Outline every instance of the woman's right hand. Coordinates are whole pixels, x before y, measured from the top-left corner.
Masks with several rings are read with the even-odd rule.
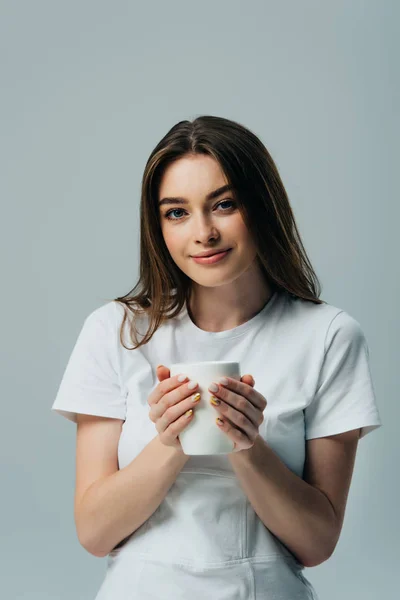
[[[179,374],[170,378],[170,372],[168,368],[160,365],[157,369],[157,376],[160,382],[152,392],[147,400],[150,407],[149,417],[156,426],[160,440],[164,445],[182,449],[179,438],[180,432],[193,420],[194,409],[198,401],[194,401],[194,397],[198,394],[198,384],[192,388],[187,387],[191,382],[187,376],[183,382],[178,380]],[[187,414],[191,409],[191,413]]]

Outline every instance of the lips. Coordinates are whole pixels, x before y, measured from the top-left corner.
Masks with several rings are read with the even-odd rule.
[[[226,249],[221,249],[214,251],[210,251],[210,253],[201,254],[191,256],[194,258],[204,258],[216,255],[227,251],[231,249],[229,248],[224,248]]]
[[[219,252],[210,256],[197,257],[193,256],[192,259],[195,262],[202,265],[212,265],[220,262],[224,260],[230,253],[231,249],[227,249],[229,250],[221,251]]]

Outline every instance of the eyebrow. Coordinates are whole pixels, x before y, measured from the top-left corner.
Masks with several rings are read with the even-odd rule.
[[[228,184],[216,189],[208,194],[206,197],[206,200],[209,201],[218,197],[227,191],[233,191],[233,187]],[[172,204],[188,204],[188,202],[185,198],[179,197],[165,197],[159,201],[159,206],[163,205]]]

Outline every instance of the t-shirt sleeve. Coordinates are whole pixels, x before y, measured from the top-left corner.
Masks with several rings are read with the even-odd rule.
[[[115,327],[114,311],[112,305],[94,310],[85,320],[74,346],[62,378],[57,394],[51,409],[57,413],[76,423],[77,419],[77,413],[116,418],[125,420],[126,414],[126,398],[121,388],[117,359],[116,344],[118,333]]]
[[[305,440],[339,434],[353,429],[360,428],[360,439],[382,425],[375,397],[369,362],[369,351],[366,339],[359,323],[344,310],[335,316],[331,322],[326,335],[324,359],[321,368],[316,392],[314,398],[305,410]]]

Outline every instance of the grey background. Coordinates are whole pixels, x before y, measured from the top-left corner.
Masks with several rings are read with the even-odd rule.
[[[393,171],[399,160],[399,76],[399,4],[394,1],[277,2],[251,1],[176,1],[143,3],[123,1],[6,1],[0,2],[1,106],[1,240],[2,274],[2,418],[1,579],[2,597],[8,600],[89,600],[94,598],[104,576],[106,561],[89,555],[77,542],[73,517],[75,426],[49,411],[84,317],[97,307],[134,286],[138,272],[140,178],[150,151],[175,122],[210,113],[239,121],[259,135],[275,159],[287,189],[307,251],[323,285],[322,298],[352,314],[361,324],[369,342],[372,370],[383,427],[360,442],[343,531],[333,558],[318,567],[304,570],[323,600],[396,598],[399,527],[398,508],[398,350],[398,251],[399,187]]]

